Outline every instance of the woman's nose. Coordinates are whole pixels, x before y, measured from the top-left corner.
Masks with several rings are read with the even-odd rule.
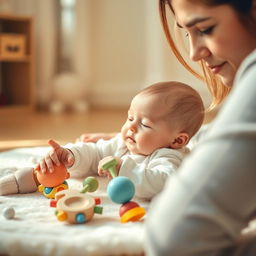
[[[198,40],[190,40],[190,59],[193,61],[199,61],[209,56],[210,55],[210,51],[209,50],[203,43]]]

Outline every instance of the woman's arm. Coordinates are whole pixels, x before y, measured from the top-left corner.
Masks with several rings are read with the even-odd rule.
[[[167,255],[178,256],[189,255],[193,256],[204,255],[218,255],[226,249],[235,245],[240,236],[241,230],[245,227],[255,214],[256,208],[255,198],[256,192],[255,182],[256,178],[256,103],[255,99],[256,93],[255,79],[256,75],[256,58],[244,69],[236,85],[208,133],[206,138],[200,143],[183,163],[177,174],[172,175],[160,196],[153,201],[146,222],[146,255]]]

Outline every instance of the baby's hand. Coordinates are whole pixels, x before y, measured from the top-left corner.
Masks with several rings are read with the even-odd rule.
[[[58,166],[61,164],[66,165],[64,166],[68,168],[71,167],[73,165],[75,160],[73,155],[71,151],[61,146],[56,142],[53,140],[49,140],[48,143],[52,148],[48,154],[39,162],[35,168],[35,170],[42,171],[42,173],[45,173],[48,169],[51,174],[54,170],[54,164]]]
[[[98,169],[98,175],[102,177],[109,177],[107,178],[112,179],[112,177],[110,173],[108,173],[110,172],[102,169]]]
[[[82,134],[78,139],[77,137],[76,142],[94,142],[94,143],[98,141],[100,139],[108,140],[115,136],[117,134],[115,133],[85,133],[87,134]]]
[[[112,178],[113,178],[108,168],[108,171],[107,169],[103,169],[102,166],[106,164],[108,162],[114,159],[116,160],[117,164],[112,167],[115,169],[117,177],[121,166],[121,159],[116,157],[108,156],[99,161],[98,168],[98,175],[101,176],[106,176],[111,179]]]

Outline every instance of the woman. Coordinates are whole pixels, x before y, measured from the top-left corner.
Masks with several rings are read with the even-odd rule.
[[[256,241],[243,243],[244,249],[239,244],[241,232],[255,216],[256,210],[256,105],[256,28],[256,0],[159,0],[161,16],[164,30],[172,49],[177,57],[187,69],[197,75],[186,63],[175,45],[167,24],[167,12],[172,13],[178,29],[186,31],[189,44],[189,56],[191,60],[201,63],[205,77],[213,96],[213,107],[223,102],[220,112],[203,140],[183,163],[178,173],[170,178],[163,191],[152,203],[146,223],[146,242],[145,247],[146,255],[169,255],[173,256],[194,255],[256,255]]]

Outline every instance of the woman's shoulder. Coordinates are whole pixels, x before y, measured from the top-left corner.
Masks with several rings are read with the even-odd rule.
[[[256,49],[246,57],[240,66],[237,72],[236,79],[235,83],[236,82],[241,79],[242,76],[248,72],[248,71],[253,72],[256,74],[256,68],[255,70],[256,62]]]

